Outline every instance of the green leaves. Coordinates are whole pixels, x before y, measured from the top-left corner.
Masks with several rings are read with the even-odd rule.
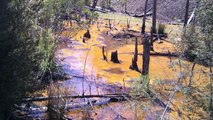
[[[149,76],[142,76],[140,77],[138,78],[140,79],[135,79],[132,84],[131,87],[132,87],[131,91],[132,89],[131,94],[134,96],[144,96],[142,97],[146,96],[149,97],[150,95],[149,83],[150,81]]]
[[[59,5],[53,0],[44,1],[38,0],[6,0],[1,3],[0,8],[4,13],[0,11],[0,36],[1,34],[0,43],[1,47],[0,62],[0,95],[4,97],[0,97],[0,118],[4,119],[7,118],[7,114],[11,109],[11,108],[16,101],[30,92],[37,90],[41,84],[41,80],[51,80],[53,72],[56,70],[56,65],[54,59],[55,37],[52,31],[56,31],[55,27],[60,21],[54,18],[58,17],[53,6]]]
[[[211,0],[202,0],[199,5],[196,12],[196,20],[192,25],[187,28],[186,27],[182,37],[182,41],[181,42],[183,51],[186,58],[192,61],[196,61],[196,62],[206,66],[212,66],[213,64],[213,57],[209,57],[213,55],[213,11],[213,4]]]

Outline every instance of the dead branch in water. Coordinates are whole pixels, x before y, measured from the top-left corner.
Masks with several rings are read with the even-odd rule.
[[[174,53],[159,53],[155,52],[157,53],[150,53],[150,56],[157,56],[168,57],[166,56],[171,57],[179,57],[179,55]],[[122,54],[135,54],[131,52],[132,53],[119,53]],[[138,53],[138,55],[143,55],[143,53]]]
[[[66,95],[65,96],[61,95],[60,97],[56,96],[44,97],[28,98],[25,98],[20,101],[21,102],[31,102],[40,101],[44,101],[52,99],[58,99],[60,98],[69,99],[73,98],[71,99],[84,98],[112,98],[110,99],[116,98],[120,98],[118,97],[123,98],[129,98],[131,97],[127,94],[105,94],[101,95],[84,95],[80,96]]]

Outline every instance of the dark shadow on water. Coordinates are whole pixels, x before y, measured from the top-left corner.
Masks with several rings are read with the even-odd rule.
[[[119,67],[115,67],[117,68],[104,69],[102,70],[109,73],[118,74],[122,74],[126,72],[124,71]]]

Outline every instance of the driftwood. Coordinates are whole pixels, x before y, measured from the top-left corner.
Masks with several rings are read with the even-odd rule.
[[[115,63],[120,63],[118,59],[118,54],[117,49],[115,52],[111,52],[111,61]]]

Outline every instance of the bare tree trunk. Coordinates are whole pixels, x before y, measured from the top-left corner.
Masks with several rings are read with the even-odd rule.
[[[150,44],[151,42],[150,49],[152,51],[154,51],[153,43],[154,41],[154,37],[153,28],[151,26],[151,33]]]
[[[131,29],[130,28],[130,22],[131,22],[128,18],[127,21],[127,30]]]
[[[194,62],[192,66],[189,80],[189,85],[187,86],[191,87],[192,81],[194,74],[194,70],[196,63]]]
[[[186,0],[185,15],[184,22],[184,28],[187,24],[188,18],[189,6],[189,0]]]
[[[108,3],[108,8],[111,8],[111,0],[108,0],[107,5]]]
[[[153,3],[153,12],[152,25],[153,33],[156,33],[156,19],[157,15],[156,17],[157,5],[157,0],[154,0]]]
[[[103,59],[107,61],[107,58],[105,54],[105,48],[106,47],[102,46],[102,51]]]
[[[125,6],[124,10],[125,8],[125,14],[129,13],[127,11],[127,2],[125,2],[124,8]]]
[[[93,0],[92,10],[93,9],[94,10],[96,8],[98,0]]]
[[[137,62],[138,58],[138,40],[136,36],[135,43],[135,48],[134,61]]]
[[[213,94],[213,76],[212,67],[210,67],[210,97],[211,95],[210,102],[210,112],[211,110],[210,114],[210,118],[213,118],[213,96],[212,98]]]
[[[143,60],[142,71],[142,75],[148,75],[149,73],[149,69],[150,55],[150,49],[151,45],[148,35],[145,34],[144,38],[143,47]]]
[[[136,36],[135,43],[135,47],[134,58],[132,60],[132,66],[131,64],[129,68],[136,71],[140,72],[138,68],[137,62],[138,60],[138,40]]]
[[[110,18],[109,20],[109,25],[110,31],[112,29],[111,20]]]
[[[152,22],[151,35],[152,33],[151,38],[151,50],[154,51],[153,45],[154,39],[153,38],[153,34],[156,33],[156,14],[157,4],[157,0],[153,0],[153,9]]]
[[[145,33],[145,29],[146,25],[145,26],[146,18],[147,8],[148,0],[145,1],[145,6],[143,20],[141,33],[144,34]]]

